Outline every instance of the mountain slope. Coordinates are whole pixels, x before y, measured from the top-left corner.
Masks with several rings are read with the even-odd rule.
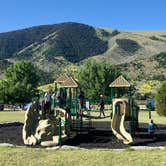
[[[48,35],[48,34],[52,32],[60,26],[58,25],[46,25],[44,26],[40,26],[29,28],[24,29],[10,32],[2,33],[0,33],[0,59],[4,58],[8,58],[13,56],[16,52],[33,43],[37,41],[40,41],[43,37]]]
[[[107,42],[103,40],[98,37],[94,28],[90,26],[82,24],[74,23],[67,23],[60,26],[62,27],[45,37],[40,40],[42,41],[36,42],[17,53],[17,57],[19,58],[23,57],[24,58],[26,57],[31,59],[33,57],[44,58],[48,60],[52,60],[56,57],[58,56],[62,56],[68,61],[73,62],[77,62],[91,56],[104,53],[107,49]]]
[[[110,37],[108,40],[108,48],[106,52],[100,56],[95,56],[94,58],[99,60],[103,59],[107,61],[112,64],[115,64],[128,63],[136,59],[148,58],[161,52],[165,52],[166,50],[166,38],[161,40],[159,39],[162,39],[158,37],[159,40],[155,40],[151,38],[153,36],[147,36],[142,34],[130,32],[120,32],[120,33],[113,37]]]
[[[157,32],[153,31],[141,32],[129,32],[114,30],[106,28],[95,28],[91,26],[83,24],[68,22],[69,23],[64,23],[52,25],[39,26],[16,31],[4,33],[0,33],[0,59],[3,66],[0,70],[0,72],[12,63],[18,60],[28,60],[35,64],[41,73],[44,72],[47,78],[48,73],[55,77],[62,72],[65,67],[71,65],[79,65],[90,59],[104,60],[110,64],[117,65],[124,74],[129,75],[131,79],[138,81],[142,79],[158,79],[163,80],[166,76],[162,73],[166,73],[165,65],[163,61],[166,54],[164,53],[160,55],[161,52],[166,52],[166,31],[161,31]],[[159,67],[155,66],[160,63]]]
[[[135,60],[129,63],[126,63],[118,65],[117,66],[121,71],[123,73],[129,78],[133,81],[132,82],[138,85],[139,84],[141,84],[141,82],[145,82],[149,80],[153,80],[164,81],[166,80],[166,51],[164,54],[164,52],[159,54],[149,57],[151,58]]]

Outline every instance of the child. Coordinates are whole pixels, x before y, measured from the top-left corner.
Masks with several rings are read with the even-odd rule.
[[[47,117],[49,117],[50,113],[51,105],[51,94],[49,89],[45,94],[44,97],[44,105],[46,116]]]
[[[148,131],[150,135],[151,138],[154,139],[155,139],[155,130],[158,128],[156,124],[152,122],[154,121],[151,119],[148,125]]]
[[[103,95],[100,95],[100,100],[98,105],[100,108],[100,116],[101,118],[101,114],[102,112],[104,117],[105,117],[104,108],[105,103],[103,97]]]
[[[83,115],[84,99],[84,93],[85,92],[81,91],[79,96],[78,97],[79,113],[79,115]]]

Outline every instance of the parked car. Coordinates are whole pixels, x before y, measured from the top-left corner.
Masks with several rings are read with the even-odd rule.
[[[0,104],[0,111],[3,111],[4,109],[4,105],[2,104]]]

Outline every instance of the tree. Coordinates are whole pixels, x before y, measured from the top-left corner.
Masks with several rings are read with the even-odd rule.
[[[160,87],[158,91],[155,100],[156,98],[156,107],[158,114],[162,116],[166,116],[166,82],[164,82],[161,87]]]
[[[9,89],[8,88],[7,89],[8,85],[7,81],[3,80],[1,80],[0,83],[0,103],[8,103],[6,102],[8,97],[6,94],[9,94],[5,92]]]
[[[141,86],[139,88],[139,93],[146,95],[147,94],[155,94],[157,90],[160,86],[160,84],[161,86],[160,81],[155,80],[152,80],[148,81],[144,82],[146,83],[141,84]]]
[[[25,61],[20,61],[13,65],[12,65],[6,69],[5,74],[5,79],[0,82],[0,101],[3,101],[3,103],[11,104],[16,103],[23,104],[27,102],[31,101],[32,97],[35,95],[39,80],[39,78],[37,74],[36,75],[36,70],[34,66],[29,62]]]
[[[100,94],[102,94],[106,96],[108,96],[110,95],[110,91],[109,84],[117,78],[120,74],[116,69],[105,62],[99,62],[92,60],[93,61],[89,61],[86,63],[81,67],[79,72],[78,73],[78,78],[80,85],[82,91],[84,91],[86,97],[93,98],[98,98]]]

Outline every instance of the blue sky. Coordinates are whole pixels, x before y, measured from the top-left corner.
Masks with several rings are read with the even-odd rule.
[[[126,30],[166,30],[166,0],[0,0],[0,32],[4,32],[39,25],[60,23],[63,22],[70,22],[68,21],[84,23],[96,27],[106,27],[115,29]]]

